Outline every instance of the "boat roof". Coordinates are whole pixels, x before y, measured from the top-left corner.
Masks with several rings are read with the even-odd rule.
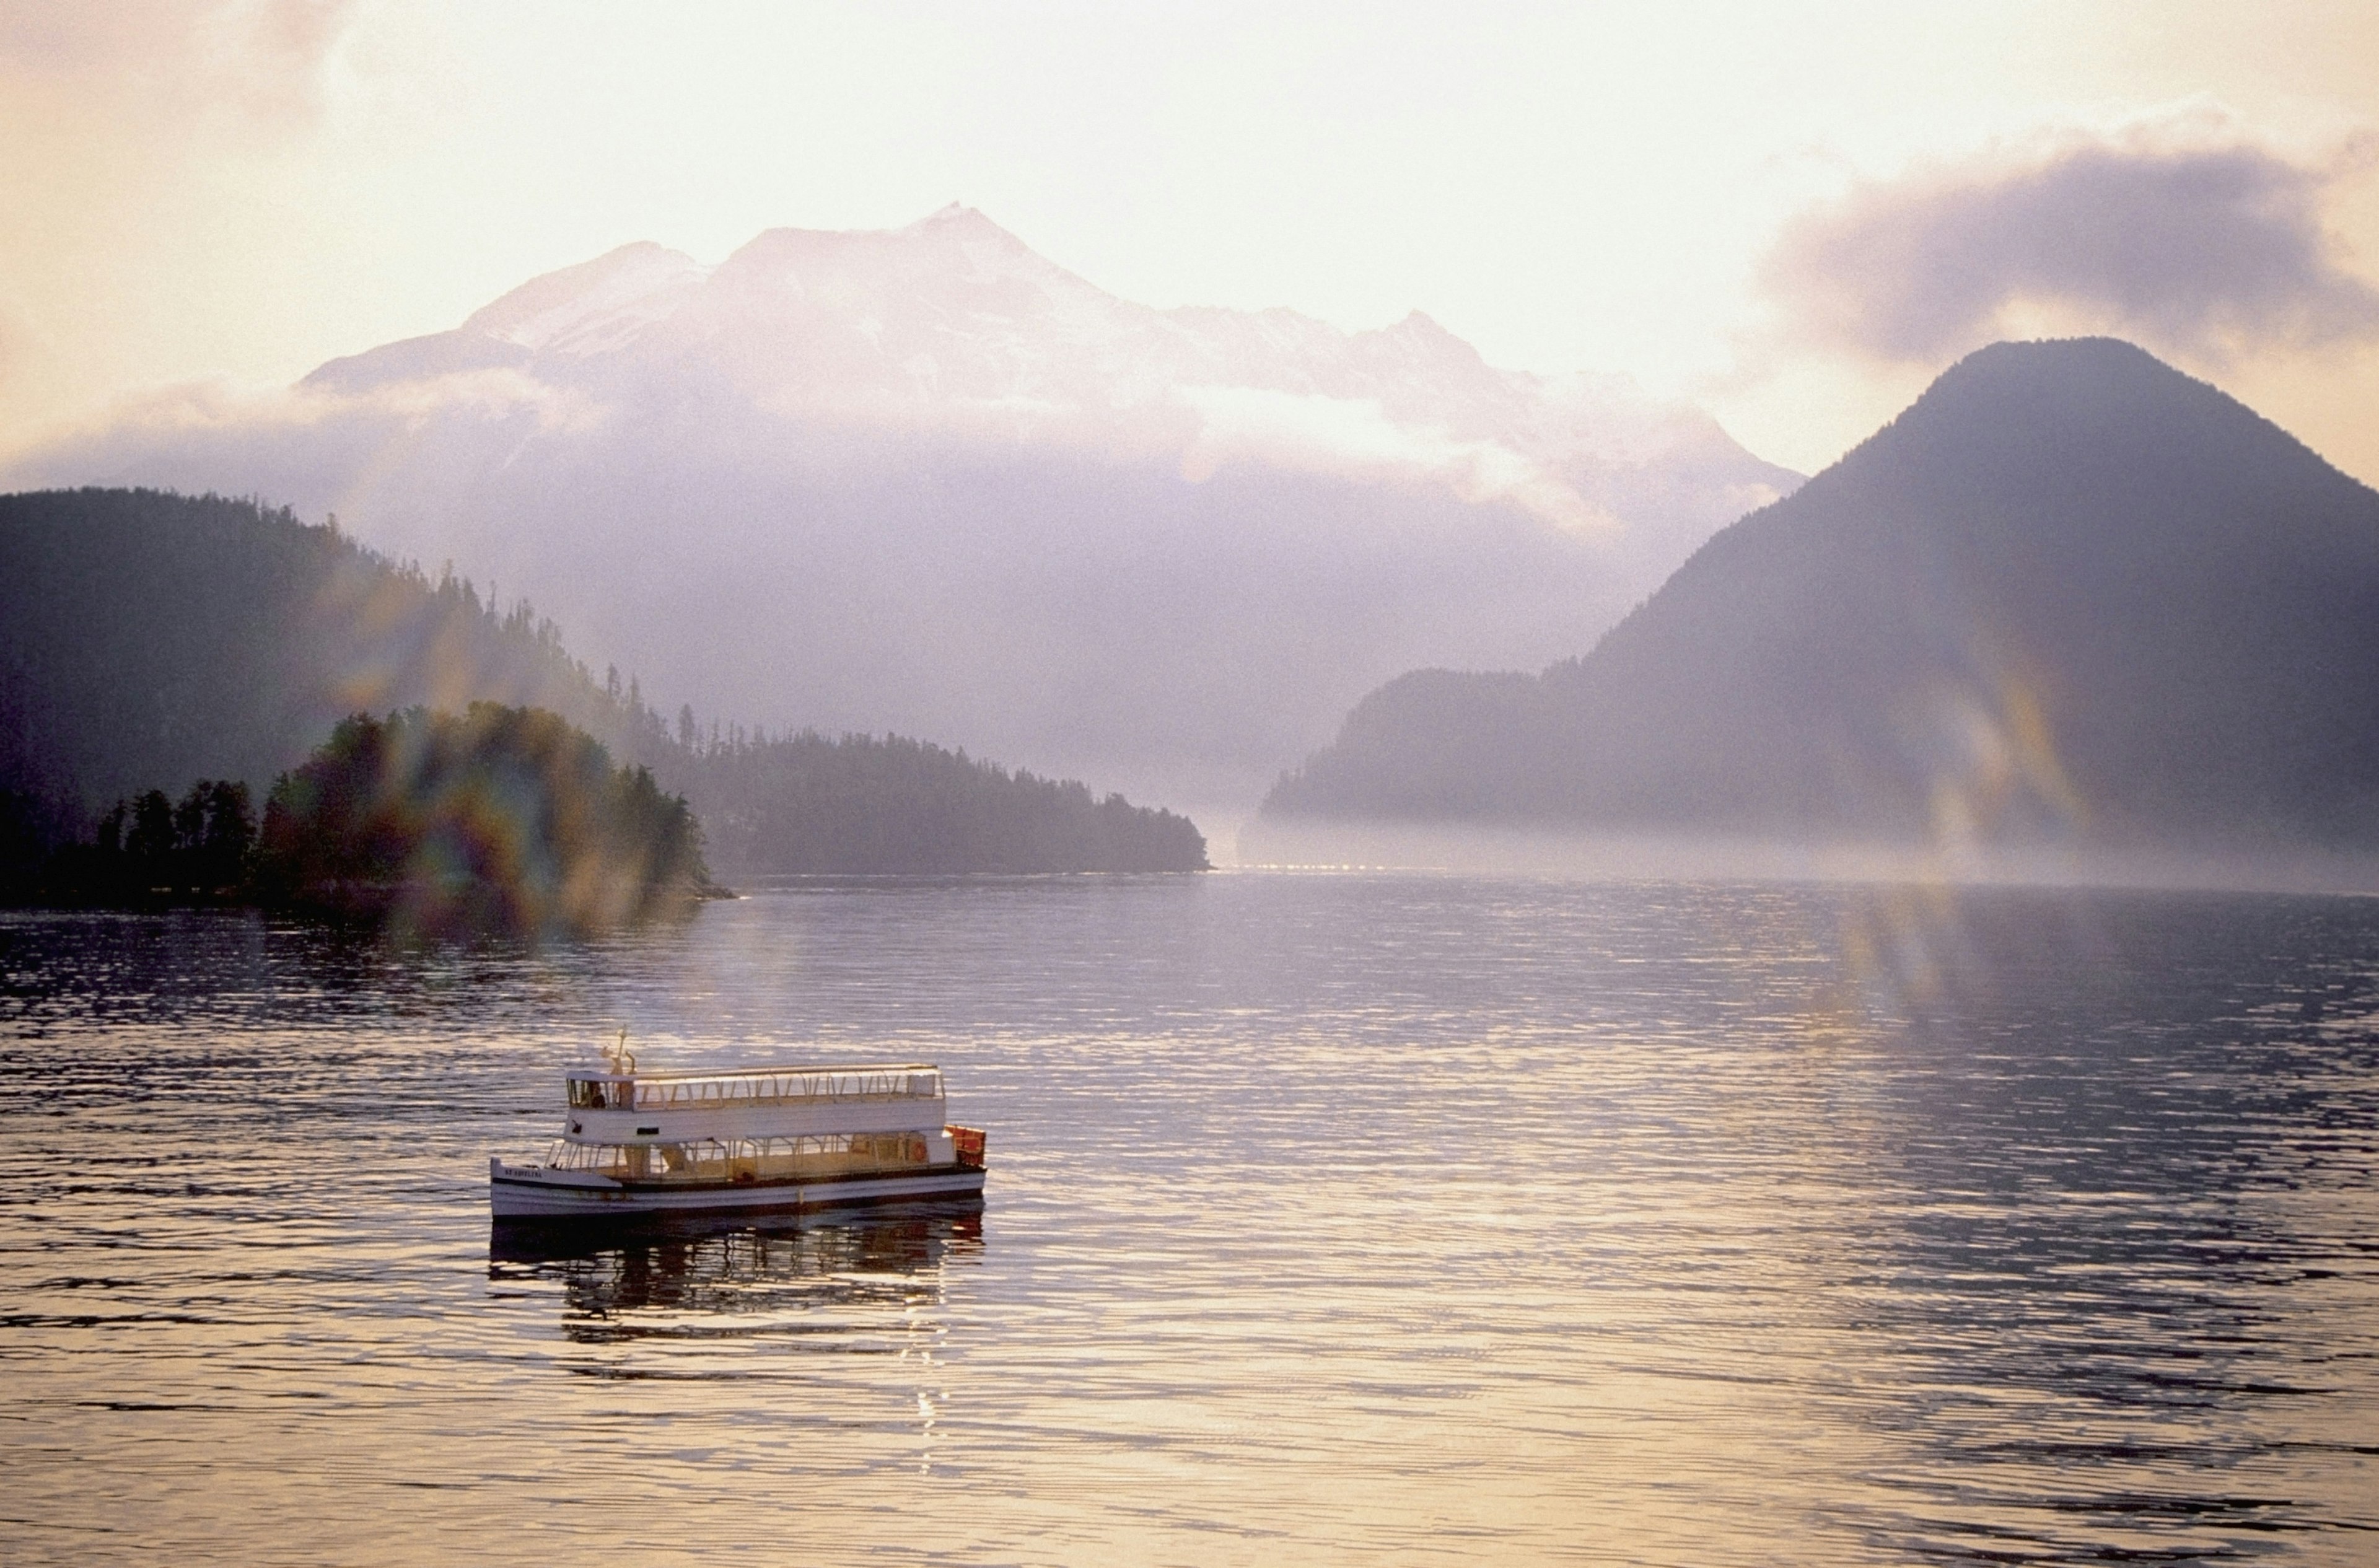
[[[646,1071],[614,1072],[601,1068],[573,1068],[565,1074],[570,1080],[614,1082],[692,1082],[752,1080],[765,1078],[813,1078],[937,1073],[941,1070],[936,1064],[924,1063],[834,1065],[830,1064],[781,1065],[693,1071]]]

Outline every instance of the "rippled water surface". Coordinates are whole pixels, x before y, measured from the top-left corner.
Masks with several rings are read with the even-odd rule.
[[[0,917],[0,1551],[10,1562],[2379,1562],[2379,902],[2201,896],[1581,885],[1422,877],[1223,874],[1203,877],[798,886],[706,909],[689,925],[579,947],[411,952],[238,915]],[[888,1057],[944,1063],[959,1118],[992,1129],[986,1206],[567,1248],[490,1245],[485,1157],[538,1148],[559,1122],[560,1071],[624,1021],[648,1067]]]

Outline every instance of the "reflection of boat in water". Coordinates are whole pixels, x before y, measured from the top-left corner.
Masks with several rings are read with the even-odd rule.
[[[568,1073],[566,1127],[540,1163],[490,1160],[490,1204],[496,1217],[552,1219],[691,1214],[750,1215],[933,1200],[980,1199],[985,1177],[984,1132],[946,1124],[946,1087],[939,1068],[931,1065],[765,1068],[722,1073],[643,1073],[622,1045],[609,1051],[604,1070]]]
[[[842,1321],[880,1323],[882,1309],[909,1309],[939,1297],[941,1265],[981,1250],[982,1221],[979,1207],[943,1204],[897,1210],[877,1209],[768,1230],[744,1223],[658,1218],[637,1227],[633,1236],[531,1222],[496,1220],[491,1230],[489,1265],[493,1279],[559,1281],[565,1295],[567,1333],[575,1341],[745,1338],[814,1330],[842,1309],[858,1309],[864,1317]]]

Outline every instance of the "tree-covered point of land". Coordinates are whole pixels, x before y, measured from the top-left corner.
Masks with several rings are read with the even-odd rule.
[[[1189,818],[1165,811],[1134,806],[1117,794],[1096,797],[1080,782],[1058,782],[999,767],[937,746],[893,736],[831,738],[807,733],[706,749],[694,762],[694,784],[720,856],[737,874],[894,874],[1193,871],[1208,868],[1204,838]]]
[[[254,857],[253,885],[261,900],[274,905],[380,916],[409,931],[591,929],[642,918],[711,892],[697,822],[682,798],[664,793],[643,766],[615,766],[602,744],[550,712],[479,702],[460,717],[417,708],[379,718],[360,715],[343,721],[310,759],[278,780],[265,807]]]
[[[14,855],[0,857],[0,894],[18,899],[34,896],[82,905],[134,907],[163,902],[240,903],[248,898],[256,819],[248,785],[238,780],[199,780],[177,802],[156,789],[116,802],[88,841],[70,838],[50,847],[31,838]],[[6,802],[23,808],[23,797]]]

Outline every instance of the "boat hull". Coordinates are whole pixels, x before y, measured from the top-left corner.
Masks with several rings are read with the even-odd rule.
[[[629,1216],[785,1213],[892,1203],[982,1197],[986,1173],[982,1166],[947,1165],[919,1171],[732,1183],[627,1183],[546,1178],[506,1170],[499,1164],[490,1175],[490,1211],[497,1219],[625,1218]]]

